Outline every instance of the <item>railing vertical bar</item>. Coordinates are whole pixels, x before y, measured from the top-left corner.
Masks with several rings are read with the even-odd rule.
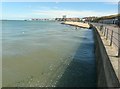
[[[107,30],[106,35],[106,41],[108,38],[108,28],[106,28],[106,32]]]
[[[104,27],[104,37],[106,33],[106,27]]]
[[[118,48],[118,57],[120,57],[120,48]]]
[[[114,29],[110,29],[102,25],[99,25],[98,28],[101,33],[105,36],[106,40],[109,40],[110,43],[109,44],[111,47],[114,43],[117,48],[116,52],[117,50],[117,56],[120,57],[120,43],[119,45],[120,41],[120,30],[119,28],[118,33],[114,31],[112,30]],[[118,40],[117,38],[118,43],[118,46],[116,42],[114,42],[115,37],[113,36],[116,34],[118,34]]]
[[[120,57],[120,28],[119,26],[118,33],[118,57]]]
[[[110,41],[110,47],[112,44],[113,34],[113,30],[112,29]]]

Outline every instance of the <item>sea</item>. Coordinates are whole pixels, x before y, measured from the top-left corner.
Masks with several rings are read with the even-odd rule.
[[[76,29],[74,26],[64,25],[59,22],[55,21],[30,21],[10,20],[3,20],[2,23],[2,86],[5,87],[96,87],[96,68],[94,48],[94,42],[93,29],[79,28]]]

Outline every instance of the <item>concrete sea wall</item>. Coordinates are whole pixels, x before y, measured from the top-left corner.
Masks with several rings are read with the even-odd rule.
[[[105,88],[114,87],[120,87],[119,81],[117,77],[110,61],[104,46],[99,34],[96,28],[92,26],[94,34],[95,44],[95,52],[96,58],[97,72],[97,86],[100,87],[107,87]]]

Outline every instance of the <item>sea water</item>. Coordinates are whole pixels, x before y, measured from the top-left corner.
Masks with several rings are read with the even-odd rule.
[[[78,28],[77,30],[75,27],[66,25],[60,24],[60,22],[50,21],[18,21],[13,20],[15,21],[10,20],[12,21],[2,21],[2,86],[5,87],[95,87],[96,85],[96,72],[94,48],[94,41],[92,29]]]

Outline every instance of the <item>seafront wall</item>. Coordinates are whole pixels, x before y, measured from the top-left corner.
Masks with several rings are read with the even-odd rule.
[[[100,36],[97,30],[94,26],[91,25],[93,29],[95,42],[95,51],[96,59],[97,73],[97,86],[100,87],[107,87],[105,88],[110,87],[120,87],[118,78],[117,77],[111,63],[109,59],[109,57],[106,51]]]

